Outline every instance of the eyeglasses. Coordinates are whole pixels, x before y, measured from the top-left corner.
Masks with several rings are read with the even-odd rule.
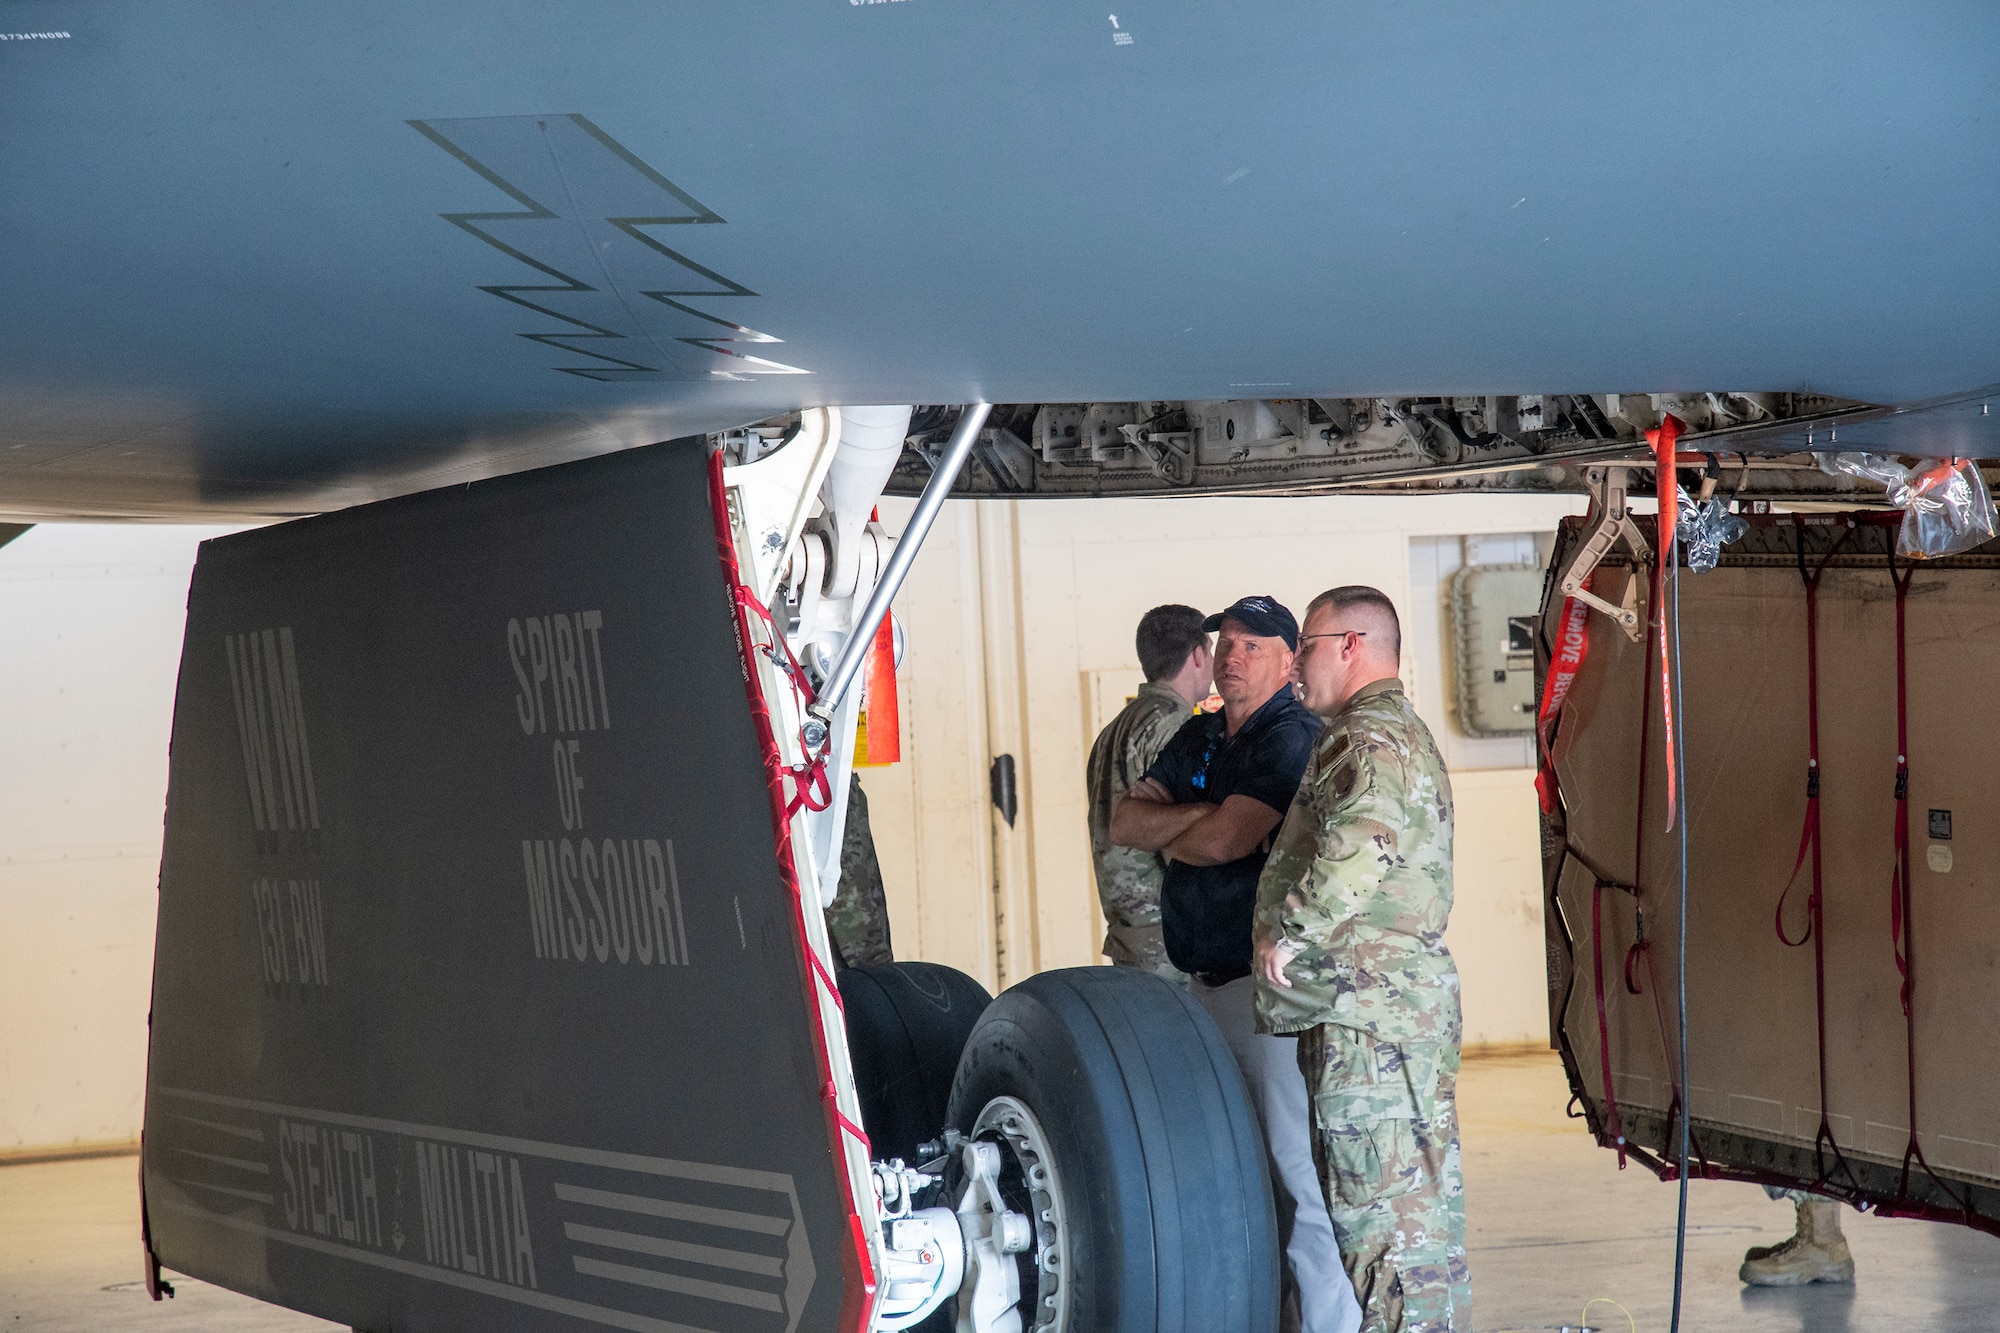
[[[1303,634],[1299,636],[1301,642],[1324,638],[1367,637],[1368,631],[1348,630],[1328,632],[1314,634]]]

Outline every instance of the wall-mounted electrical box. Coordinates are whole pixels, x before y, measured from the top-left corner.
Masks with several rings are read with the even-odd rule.
[[[1447,594],[1455,678],[1458,727],[1469,737],[1523,736],[1533,731],[1535,710],[1533,658],[1535,626],[1545,573],[1537,564],[1466,566],[1452,575]]]

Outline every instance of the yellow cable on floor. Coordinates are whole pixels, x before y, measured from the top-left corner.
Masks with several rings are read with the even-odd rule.
[[[1636,1322],[1628,1310],[1615,1300],[1605,1297],[1597,1297],[1586,1302],[1580,1315],[1580,1322],[1587,1330],[1588,1326],[1588,1311],[1592,1305],[1600,1303],[1611,1304],[1621,1312],[1627,1318],[1631,1333],[1636,1333]]]

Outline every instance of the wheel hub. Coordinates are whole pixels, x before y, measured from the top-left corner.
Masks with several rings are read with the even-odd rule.
[[[1046,1133],[1032,1111],[1015,1097],[1000,1096],[987,1103],[973,1125],[971,1138],[997,1146],[1003,1156],[998,1187],[1011,1208],[1026,1214],[1033,1227],[1033,1246],[1019,1254],[1022,1323],[1033,1333],[1060,1333],[1068,1328],[1069,1282],[1069,1232],[1061,1182]]]

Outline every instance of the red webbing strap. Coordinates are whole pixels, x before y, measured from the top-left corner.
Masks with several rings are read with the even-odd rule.
[[[838,1010],[844,1014],[844,999],[834,977],[820,957],[816,950],[808,948],[806,952],[814,971]]]
[[[791,650],[773,615],[744,584],[738,583],[733,590],[738,605],[756,614],[765,624],[772,643],[754,645],[756,651],[762,652],[784,673],[798,702],[800,714],[816,697],[809,678]],[[825,771],[830,739],[827,747],[823,746],[804,763],[787,768],[795,786],[786,806],[787,816],[803,808],[817,812],[826,810],[832,804],[829,780]]]
[[[1607,882],[1598,876],[1593,892],[1592,915],[1592,940],[1600,1063],[1606,1109],[1607,1128],[1613,1137],[1621,1171],[1627,1166],[1627,1144],[1615,1098],[1613,1078],[1610,1065],[1607,997],[1602,975],[1601,932],[1601,898]],[[1641,736],[1639,750],[1637,821],[1633,891],[1636,912],[1637,908],[1641,867],[1639,861],[1643,844],[1644,806],[1646,771],[1646,744],[1650,715],[1651,673],[1642,670]],[[1627,984],[1630,990],[1632,956],[1629,950],[1625,960]],[[1630,576],[1636,579],[1640,573],[1635,566]],[[1658,606],[1655,598],[1648,608]]]
[[[1677,417],[1670,413],[1664,415],[1660,427],[1644,432],[1649,443],[1654,446],[1656,463],[1657,536],[1652,593],[1656,607],[1663,591],[1667,565],[1674,547],[1678,515],[1675,443],[1685,427]],[[1673,829],[1677,811],[1677,765],[1667,623],[1664,616],[1655,615],[1665,748],[1666,796],[1666,829]]]
[[[722,455],[718,452],[710,456],[709,487],[719,562],[728,588],[748,703],[765,768],[777,867],[793,905],[795,934],[802,954],[811,961],[803,977],[812,1028],[820,1092],[848,1224],[849,1244],[840,1248],[839,1257],[846,1281],[838,1326],[844,1333],[861,1333],[869,1326],[879,1288],[843,1146],[843,1137],[852,1137],[870,1158],[873,1150],[865,1133],[839,1107],[830,1049],[820,1016],[819,993],[823,985],[839,1007],[839,992],[810,942],[805,925],[806,904],[792,852],[791,819],[799,806],[785,793],[785,777],[799,778],[797,770],[786,768],[777,745],[769,706],[752,666],[752,652],[771,650],[754,642],[748,610],[756,609],[775,632],[775,623],[742,585],[724,484]]]
[[[1635,894],[1635,940],[1628,950],[1624,964],[1624,981],[1628,993],[1637,996],[1647,994],[1635,975],[1635,967],[1642,957],[1650,958],[1650,945],[1645,935],[1643,909],[1639,904]]]
[[[1669,561],[1675,560],[1678,502],[1675,444],[1686,426],[1669,412],[1658,427],[1645,433],[1654,450],[1657,509],[1656,547],[1650,597],[1651,632],[1656,645],[1664,745],[1663,758],[1666,783],[1666,830],[1674,829],[1678,817],[1679,787],[1669,631],[1663,608]],[[1636,989],[1631,980],[1636,955],[1643,955],[1653,984],[1653,997],[1665,1064],[1673,1074],[1673,1090],[1666,1120],[1666,1142],[1673,1141],[1676,1124],[1686,1112],[1681,1102],[1674,1046],[1669,1037],[1651,950],[1644,946],[1643,925],[1626,959],[1628,989]],[[1642,727],[1639,754],[1639,790],[1636,813],[1634,886],[1635,920],[1643,910],[1643,840],[1646,763],[1649,748],[1651,672],[1647,673],[1646,695],[1642,697]],[[1689,1142],[1706,1177],[1714,1172],[1690,1127]],[[1662,1161],[1654,1165],[1665,1180],[1679,1176],[1679,1164]],[[1676,946],[1685,951],[1684,938]]]
[[[1694,1157],[1699,1160],[1699,1168],[1694,1173],[1694,1178],[1723,1179],[1727,1173],[1707,1158],[1698,1137],[1690,1124],[1688,1130],[1689,1143]],[[1677,1126],[1684,1111],[1676,1092],[1665,1121],[1663,1142],[1670,1143],[1675,1142]],[[1672,1181],[1679,1179],[1679,1166],[1677,1159],[1669,1158],[1658,1163],[1654,1168],[1663,1180]],[[1793,1183],[1788,1179],[1780,1182],[1789,1188]]]
[[[1819,787],[1817,764],[1809,764],[1806,814],[1802,824],[1801,839],[1794,865],[1774,912],[1774,929],[1781,943],[1788,947],[1800,947],[1812,938],[1817,890],[1809,896],[1808,919],[1805,933],[1794,939],[1787,936],[1783,922],[1784,906],[1810,851],[1817,846],[1819,835],[1818,803]]]
[[[1909,1136],[1902,1159],[1897,1198],[1890,1212],[1908,1201],[1912,1166],[1920,1167],[1947,1197],[1958,1205],[1968,1225],[1976,1215],[1968,1200],[1937,1176],[1924,1157],[1918,1138],[1917,1107],[1916,1031],[1914,1015],[1913,910],[1909,852],[1908,810],[1909,776],[1906,604],[1915,564],[1898,569],[1894,535],[1888,535],[1888,563],[1895,594],[1895,623],[1897,758],[1894,787],[1895,814],[1891,890],[1892,946],[1901,981],[1900,999],[1906,1026],[1906,1060]]]
[[[1809,940],[1816,941],[1821,913],[1822,883],[1819,744],[1817,690],[1817,591],[1826,567],[1852,531],[1852,525],[1842,528],[1809,574],[1805,562],[1805,526],[1795,514],[1792,519],[1798,535],[1797,563],[1805,594],[1806,620],[1808,760],[1805,813],[1795,863],[1774,912],[1774,928],[1780,941],[1788,947],[1800,947]],[[1805,932],[1796,939],[1787,936],[1783,922],[1783,908],[1809,856],[1811,865],[1811,887],[1808,899],[1808,918]],[[1816,945],[1816,958],[1822,956]]]
[[[757,645],[757,649],[771,659],[787,677],[795,694],[806,704],[813,702],[817,695],[807,675],[793,653],[773,614],[755,596],[747,586],[740,583],[734,586],[735,595],[740,605],[755,613],[765,624],[772,643]],[[778,660],[781,652],[783,660]]]
[[[1552,743],[1555,725],[1570,691],[1589,653],[1589,607],[1574,596],[1565,598],[1558,616],[1557,636],[1537,714],[1537,736],[1540,761],[1535,784],[1543,813],[1554,814],[1560,799],[1558,780],[1553,762]],[[1620,1170],[1627,1167],[1627,1143],[1615,1096],[1610,1062],[1607,1001],[1602,952],[1602,895],[1608,884],[1600,876],[1593,887],[1591,938],[1600,1066],[1603,1089],[1605,1129],[1618,1153]],[[1587,576],[1582,586],[1587,589],[1590,581]]]
[[[1652,685],[1653,679],[1649,671],[1642,670],[1641,724],[1637,754],[1633,880],[1635,901],[1643,890],[1644,864],[1645,815],[1648,775]],[[1649,610],[1649,620],[1659,620],[1660,602],[1654,597]]]
[[[1906,642],[1906,604],[1908,588],[1915,571],[1913,563],[1899,574],[1893,537],[1888,542],[1889,570],[1895,592],[1895,628],[1897,756],[1894,786],[1895,815],[1893,833],[1894,854],[1890,892],[1892,944],[1901,981],[1900,1000],[1907,1021],[1912,1017],[1912,989],[1908,939],[1911,925],[1908,807],[1909,772],[1908,757]],[[1912,1098],[1914,1094],[1914,1056],[1912,1051]],[[1914,1144],[1914,1113],[1911,1138]]]
[[[1645,935],[1643,904],[1644,841],[1651,712],[1654,678],[1650,670],[1642,671],[1641,724],[1637,757],[1633,876],[1630,888],[1634,904],[1636,938],[1625,954],[1622,974],[1628,994],[1645,995],[1637,969],[1642,960],[1652,981],[1652,996],[1663,1061],[1671,1072],[1675,1067],[1674,1049],[1669,1035],[1649,941]],[[1608,1010],[1601,951],[1602,919],[1601,897],[1605,889],[1626,887],[1599,877],[1593,891],[1592,943],[1600,1060],[1607,1112],[1607,1126],[1619,1153],[1621,1170],[1625,1166],[1629,1145],[1622,1132],[1622,1119],[1616,1105],[1609,1053]],[[1671,1081],[1672,1094],[1667,1114],[1669,1127],[1682,1112],[1677,1076]],[[1660,598],[1655,594],[1649,605],[1649,630],[1662,619]]]
[[[1594,877],[1597,888],[1637,893],[1633,887],[1616,881],[1565,838],[1561,845],[1559,867],[1573,859]],[[1677,1179],[1677,1168],[1673,1159],[1664,1160],[1628,1137],[1624,1143],[1624,1156],[1639,1162],[1664,1180]],[[1697,1136],[1690,1132],[1691,1149],[1701,1163],[1700,1174],[1705,1178],[1745,1178],[1741,1172],[1718,1168],[1708,1160]],[[1566,1066],[1577,1070],[1576,1078],[1582,1079],[1577,1053],[1564,1028],[1558,1034]],[[1672,1141],[1681,1106],[1677,1088],[1667,1113],[1666,1140]],[[1592,1130],[1601,1146],[1612,1146],[1608,1115]],[[1658,977],[1651,953],[1648,949],[1644,954],[1656,997],[1655,1008],[1658,1013]],[[1571,1097],[1573,1105],[1582,1094],[1581,1084],[1576,1084]],[[1766,1183],[1791,1183],[1774,1176],[1758,1178]],[[1665,1038],[1664,1015],[1660,1017],[1663,1042]],[[1600,1061],[1605,1057],[1600,1046]],[[1671,1067],[1672,1061],[1670,1052],[1667,1058]]]
[[[1537,715],[1537,734],[1540,763],[1535,784],[1544,814],[1554,814],[1559,800],[1559,788],[1552,755],[1552,740],[1557,718],[1589,653],[1589,607],[1574,596],[1566,597],[1559,613],[1556,639]],[[1600,877],[1593,887],[1591,939],[1600,1064],[1605,1110],[1605,1127],[1618,1153],[1620,1170],[1627,1166],[1626,1140],[1614,1092],[1609,1050],[1608,1017],[1602,946],[1602,895],[1609,884]],[[1587,589],[1590,581],[1587,576],[1582,586]]]
[[[837,1090],[833,1084],[829,1082],[822,1091],[832,1117],[842,1130],[860,1142],[872,1158],[872,1143],[865,1131],[842,1112],[837,1105]]]
[[[1850,1186],[1860,1189],[1831,1130],[1827,1065],[1826,976],[1824,953],[1822,843],[1820,832],[1820,784],[1817,679],[1817,590],[1826,568],[1854,530],[1851,521],[1831,539],[1828,549],[1809,573],[1806,566],[1806,524],[1794,514],[1799,572],[1804,587],[1806,608],[1808,765],[1807,802],[1799,855],[1776,910],[1776,928],[1781,943],[1793,948],[1811,940],[1814,950],[1819,1101],[1821,1114],[1814,1144],[1819,1186],[1833,1175],[1824,1155],[1830,1148],[1834,1167],[1846,1173]],[[1782,922],[1783,905],[1809,852],[1811,872],[1806,933],[1795,941],[1785,934]]]
[[[1602,929],[1602,898],[1608,886],[1603,880],[1596,880],[1592,897],[1592,942],[1594,986],[1598,1023],[1598,1041],[1607,1131],[1611,1136],[1618,1155],[1620,1171],[1627,1167],[1626,1140],[1614,1093],[1610,1061],[1607,1004],[1601,943]]]
[[[1543,814],[1554,814],[1558,800],[1558,781],[1553,762],[1552,745],[1557,718],[1587,658],[1589,647],[1588,605],[1573,596],[1565,598],[1559,614],[1555,647],[1548,669],[1537,717],[1538,746],[1540,761],[1535,783]],[[1580,587],[1589,590],[1591,577],[1587,575]]]
[[[1651,673],[1642,669],[1644,685],[1642,693],[1641,726],[1638,750],[1635,815],[1634,856],[1632,889],[1635,911],[1635,939],[1626,956],[1624,968],[1627,991],[1635,996],[1645,993],[1635,976],[1635,965],[1643,956],[1650,976],[1653,967],[1649,944],[1645,935],[1643,908],[1643,875],[1644,817],[1647,782],[1647,761],[1650,732]],[[1661,1035],[1663,1057],[1669,1066],[1673,1064],[1672,1048],[1667,1038],[1666,1026],[1656,984],[1654,990],[1654,1005]],[[1675,1094],[1678,1094],[1678,1080],[1674,1080]]]

